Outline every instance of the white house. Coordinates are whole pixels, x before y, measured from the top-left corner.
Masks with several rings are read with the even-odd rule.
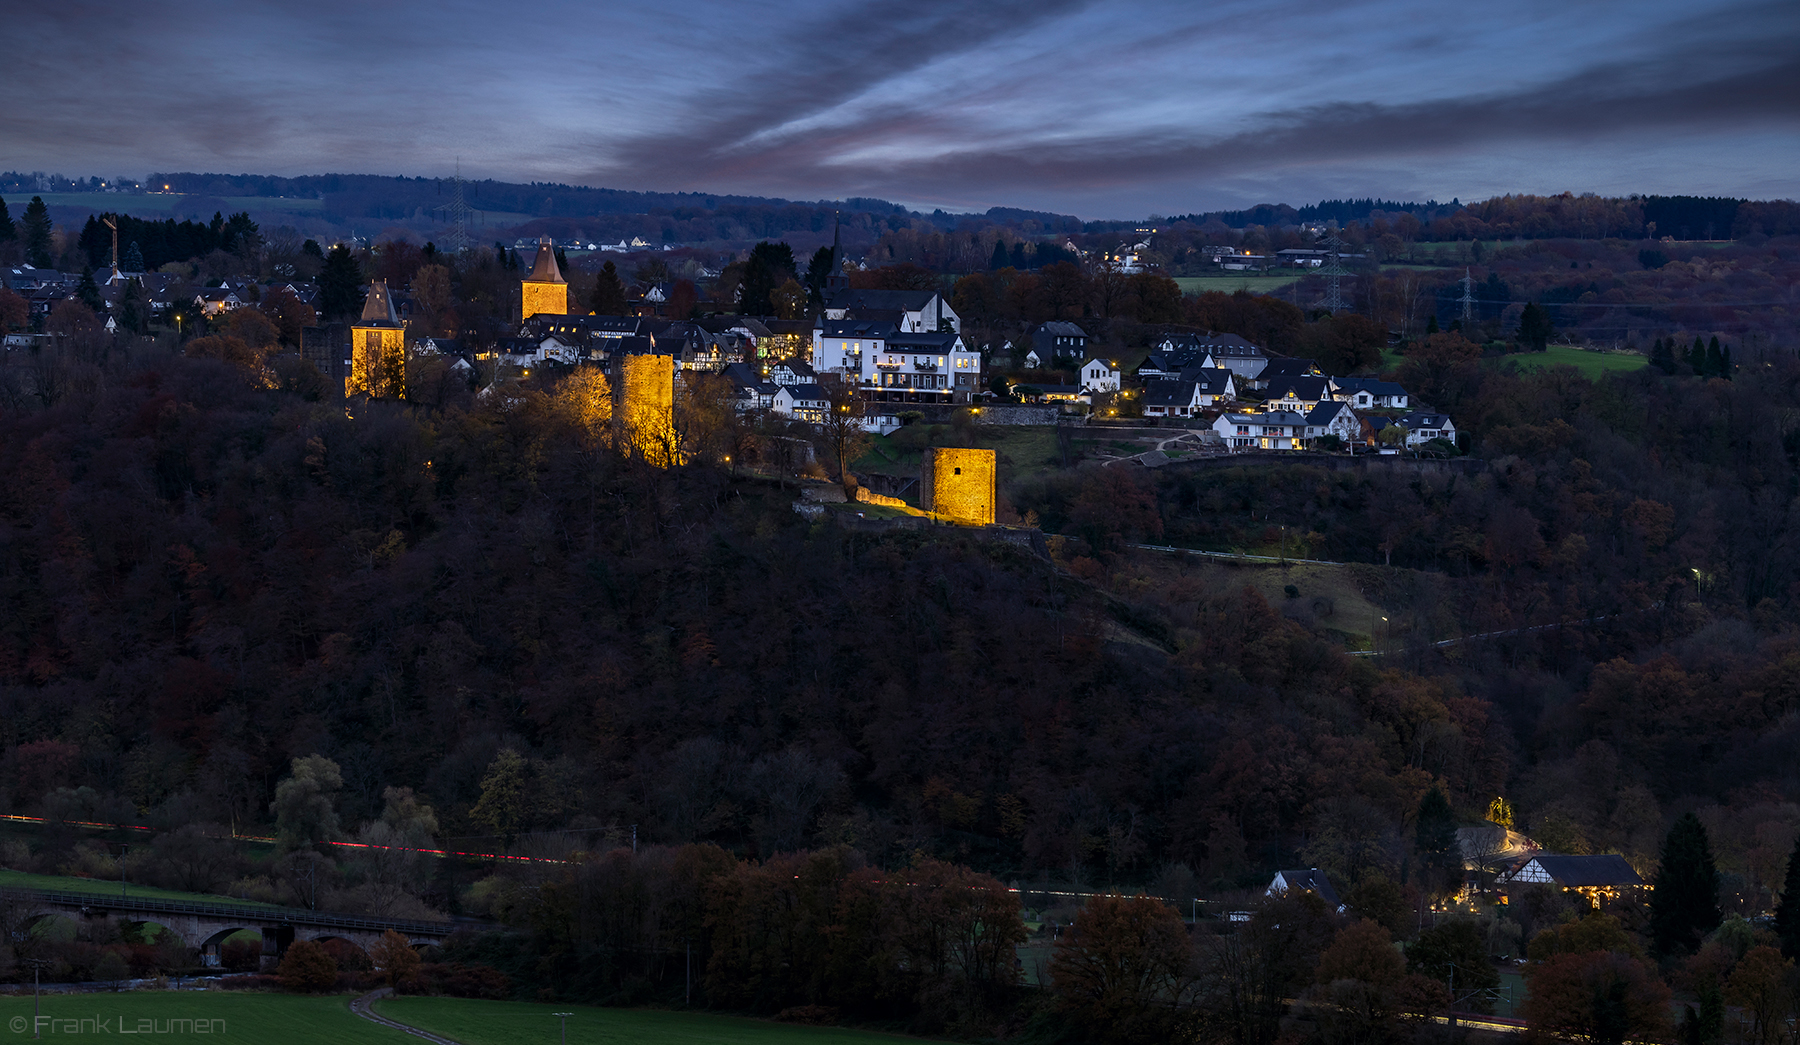
[[[1240,413],[1224,412],[1214,423],[1213,428],[1228,449],[1235,451],[1250,450],[1304,450],[1306,418],[1296,413],[1280,411],[1258,413]]]
[[[1305,437],[1309,440],[1335,435],[1346,445],[1353,445],[1361,433],[1361,422],[1348,403],[1335,400],[1327,400],[1316,405],[1306,416],[1307,429]]]
[[[826,320],[814,330],[813,369],[817,372],[835,372],[855,377],[860,387],[883,398],[901,397],[909,401],[963,402],[981,387],[982,360],[979,352],[969,350],[955,332],[908,332],[895,330],[890,322]],[[816,380],[816,375],[796,375],[801,380]],[[770,375],[779,382],[781,375]]]
[[[1081,384],[1088,392],[1117,392],[1121,389],[1122,372],[1111,364],[1096,358],[1090,358],[1081,365]]]
[[[1332,378],[1333,397],[1348,402],[1356,409],[1365,410],[1374,408],[1395,409],[1408,409],[1409,397],[1405,389],[1396,383],[1367,378]]]
[[[1442,438],[1454,444],[1456,437],[1455,425],[1447,415],[1434,413],[1416,412],[1407,414],[1396,420],[1395,424],[1406,431],[1406,446],[1411,449],[1420,446],[1434,439]]]
[[[1146,384],[1143,394],[1143,412],[1145,417],[1191,417],[1204,406],[1197,382],[1161,380]]]
[[[773,396],[770,408],[772,412],[815,424],[822,423],[829,408],[828,396],[823,386],[815,384],[781,385]]]
[[[1307,412],[1322,402],[1329,401],[1333,399],[1328,378],[1310,376],[1292,378],[1272,383],[1268,386],[1267,409]]]
[[[940,293],[929,290],[873,290],[843,289],[832,294],[826,303],[823,318],[827,320],[864,319],[888,320],[897,313],[891,320],[901,333],[937,332],[943,330],[960,333],[960,319]]]
[[[1212,406],[1235,399],[1237,395],[1236,378],[1232,371],[1222,368],[1196,368],[1182,373],[1183,380],[1192,380],[1198,387],[1202,406]]]
[[[1266,896],[1276,898],[1299,892],[1311,892],[1341,913],[1345,908],[1326,874],[1318,868],[1279,870],[1266,890]]]

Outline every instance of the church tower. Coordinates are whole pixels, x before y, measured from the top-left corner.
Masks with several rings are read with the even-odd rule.
[[[834,238],[832,246],[830,268],[822,284],[823,297],[828,304],[836,293],[849,289],[849,281],[844,269],[844,256],[841,244],[841,220],[834,222]]]
[[[521,322],[539,314],[563,315],[568,313],[568,286],[557,264],[550,237],[542,236],[531,272],[522,282],[521,305]]]
[[[404,398],[406,358],[404,328],[396,312],[385,281],[375,281],[369,285],[361,317],[351,328],[351,372],[345,380],[345,396],[362,394],[380,398]]]

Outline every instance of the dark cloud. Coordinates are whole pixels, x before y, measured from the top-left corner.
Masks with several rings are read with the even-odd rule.
[[[167,169],[438,174],[457,159],[476,175],[806,197],[863,194],[951,206],[1015,204],[1125,216],[1309,191],[1440,194],[1613,186],[1625,168],[1698,190],[1800,192],[1800,5],[1729,0],[1659,0],[1569,8],[1532,0],[1481,18],[1414,0],[1177,3],[1170,0],[921,0],[671,1],[658,9],[550,1],[503,9],[469,0],[394,4],[171,1],[155,7],[71,0],[26,6],[8,16],[10,104],[0,108],[0,165],[105,174]],[[1531,184],[1498,184],[1469,172],[1515,170],[1522,155],[1535,157]],[[1684,157],[1668,142],[1684,136],[1709,145]]]

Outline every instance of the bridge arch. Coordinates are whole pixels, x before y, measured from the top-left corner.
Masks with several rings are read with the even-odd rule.
[[[248,926],[234,926],[219,929],[201,941],[199,948],[203,965],[225,968],[228,964],[242,966],[229,971],[254,971],[259,967],[266,945],[260,928]]]
[[[365,971],[373,969],[373,960],[362,942],[349,936],[332,933],[326,933],[310,937],[312,941],[320,944],[334,960],[340,970],[353,971]]]

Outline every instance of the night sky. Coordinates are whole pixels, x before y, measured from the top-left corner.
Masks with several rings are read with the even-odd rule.
[[[1422,0],[1311,2],[762,2],[560,3],[168,2],[153,4],[58,2],[13,5],[0,19],[7,45],[6,99],[0,106],[0,169],[140,177],[157,170],[448,175],[460,156],[463,175],[641,189],[752,193],[805,199],[873,195],[925,208],[1032,207],[1096,217],[1130,217],[1345,195],[1473,200],[1505,192],[1694,193],[1769,198],[1800,196],[1800,2],[1462,3]]]

